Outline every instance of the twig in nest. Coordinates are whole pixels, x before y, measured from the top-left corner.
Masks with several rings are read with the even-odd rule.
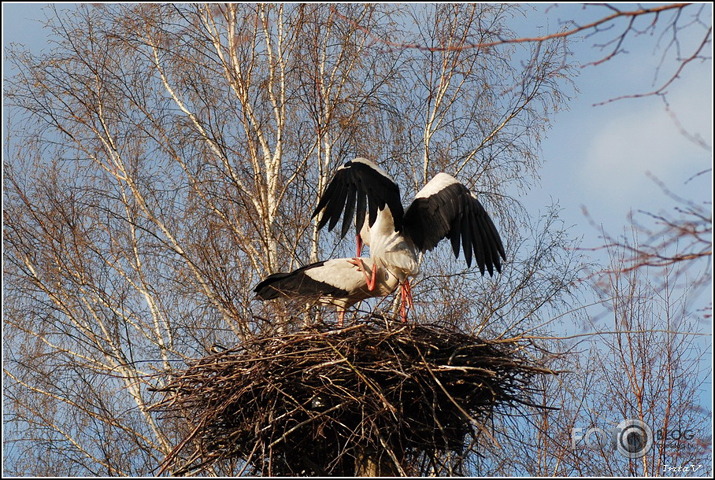
[[[428,458],[433,466],[450,459],[459,464],[463,448],[483,431],[489,436],[484,426],[498,408],[531,404],[529,382],[531,376],[554,372],[524,360],[520,340],[491,342],[433,325],[400,324],[394,329],[388,322],[370,320],[342,330],[313,329],[269,338],[260,338],[199,360],[161,390],[166,398],[152,408],[190,421],[191,431],[166,459],[161,472],[170,469],[174,475],[196,473],[219,461],[236,460],[245,462],[242,469],[269,475],[354,475],[363,452],[383,452],[380,462],[388,462],[397,474],[423,474],[406,468],[419,458]],[[198,455],[184,454],[190,444]]]

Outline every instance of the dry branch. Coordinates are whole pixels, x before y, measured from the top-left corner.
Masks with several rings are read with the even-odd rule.
[[[324,326],[281,336],[261,338],[199,360],[161,389],[166,398],[153,409],[188,420],[193,428],[167,458],[163,467],[176,475],[196,473],[217,462],[242,461],[254,473],[270,475],[353,475],[362,468],[360,461],[370,451],[371,461],[381,465],[383,474],[419,474],[407,466],[421,463],[440,468],[445,458],[456,458],[476,439],[496,410],[530,403],[530,378],[538,374],[554,373],[524,359],[522,342],[518,339],[490,342],[437,326],[393,323],[373,318],[349,328],[333,331]]]

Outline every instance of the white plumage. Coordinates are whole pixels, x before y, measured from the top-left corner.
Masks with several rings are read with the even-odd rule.
[[[322,303],[336,306],[339,314],[338,325],[342,326],[347,308],[362,300],[373,297],[381,297],[391,294],[397,287],[400,281],[386,269],[374,268],[374,260],[370,258],[339,258],[307,265],[289,273],[277,273],[269,275],[253,289],[261,300],[269,300],[281,297],[316,300]],[[368,279],[374,279],[373,285],[368,285]]]
[[[405,212],[401,203],[399,187],[385,171],[367,159],[359,158],[346,163],[338,169],[320,198],[312,217],[319,215],[318,229],[327,225],[331,231],[342,217],[341,236],[345,237],[354,215],[359,257],[363,243],[370,247],[370,256],[378,266],[373,273],[383,267],[400,282],[402,298],[411,304],[409,277],[419,274],[418,253],[432,250],[443,238],[449,238],[456,258],[463,251],[468,267],[475,258],[482,274],[501,271],[501,260],[506,258],[503,244],[493,222],[477,198],[462,184],[447,173],[439,173],[419,191]],[[407,320],[404,301],[402,307],[402,319]],[[369,277],[366,286],[371,286]]]

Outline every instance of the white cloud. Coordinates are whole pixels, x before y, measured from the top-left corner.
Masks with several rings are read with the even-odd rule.
[[[645,99],[634,99],[622,100],[605,107],[597,107],[593,110],[604,109],[600,114],[600,126],[593,132],[577,172],[577,180],[587,194],[598,197],[604,208],[614,209],[620,214],[632,208],[645,208],[652,200],[657,203],[661,192],[646,175],[648,171],[677,191],[684,187],[684,183],[691,175],[708,167],[711,163],[711,153],[689,140],[667,111],[664,103],[655,97]],[[667,97],[671,111],[686,132],[699,135],[710,145],[712,141],[712,108],[711,81],[709,75],[686,75],[672,86]]]

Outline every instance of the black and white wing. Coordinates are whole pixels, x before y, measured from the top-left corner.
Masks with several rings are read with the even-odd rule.
[[[355,214],[356,232],[360,233],[367,212],[369,221],[368,225],[372,226],[376,220],[378,211],[386,207],[391,211],[396,230],[400,230],[402,226],[403,210],[400,197],[399,187],[389,175],[374,163],[364,158],[357,158],[347,162],[337,170],[321,197],[312,217],[320,215],[318,229],[323,228],[327,223],[329,232],[334,228],[342,217],[341,237],[345,236],[349,228],[351,220]]]
[[[289,273],[275,273],[265,278],[254,288],[257,298],[263,300],[272,300],[278,298],[321,300],[345,308],[357,302],[368,298],[385,296],[391,293],[397,288],[399,281],[396,276],[389,274],[388,270],[383,270],[375,276],[376,285],[372,290],[368,286],[368,275],[374,271],[374,259],[361,257],[362,266],[365,270],[357,267],[352,258],[339,258],[315,263],[301,267]]]
[[[292,297],[296,298],[326,296],[349,297],[351,292],[354,287],[355,279],[364,281],[364,277],[361,273],[350,275],[355,268],[344,259],[322,261],[301,267],[289,273],[275,273],[268,276],[255,287],[254,291],[261,300],[270,300],[280,297]]]
[[[501,239],[493,222],[480,202],[465,186],[446,173],[440,173],[433,178],[416,196],[404,215],[404,230],[419,250],[423,252],[433,249],[442,239],[449,238],[455,255],[458,259],[461,244],[467,264],[470,267],[473,255],[483,275],[487,269],[492,276],[494,269],[501,273],[501,259],[507,259]]]

